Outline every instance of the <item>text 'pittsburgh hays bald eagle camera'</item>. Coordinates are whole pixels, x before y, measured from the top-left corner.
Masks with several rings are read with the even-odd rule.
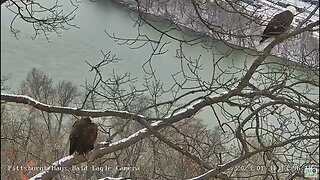
[[[71,129],[70,136],[69,135],[70,144],[69,155],[71,155],[75,152],[76,152],[85,156],[89,151],[93,150],[95,142],[97,138],[98,127],[97,124],[93,123],[89,117],[85,118],[83,118],[76,121],[73,125]]]

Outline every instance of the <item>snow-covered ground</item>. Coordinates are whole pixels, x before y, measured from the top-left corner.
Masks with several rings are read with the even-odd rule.
[[[115,2],[120,3],[134,10],[138,10],[145,13],[166,18],[178,25],[209,36],[215,39],[223,40],[228,43],[240,47],[255,49],[259,43],[264,27],[271,18],[276,14],[285,10],[287,6],[291,5],[295,6],[297,10],[291,30],[300,25],[304,26],[319,19],[318,1],[314,0],[243,0],[239,1],[227,0],[197,0],[196,2],[199,6],[198,12],[202,18],[201,21],[194,9],[193,4],[188,1],[168,0],[159,0],[155,1],[147,0],[141,0],[138,5],[136,0],[114,0]],[[294,37],[276,46],[271,54],[283,58],[288,59],[301,65],[305,65],[311,67],[319,67],[318,51],[319,47],[318,38],[319,40],[319,31],[307,32]],[[242,12],[241,15],[234,10],[240,7],[237,11]],[[309,22],[304,22],[307,17]],[[202,20],[208,22],[203,24]],[[312,16],[309,15],[313,12]]]

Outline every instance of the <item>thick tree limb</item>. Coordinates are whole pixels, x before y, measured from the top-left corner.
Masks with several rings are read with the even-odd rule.
[[[71,114],[81,116],[101,117],[102,116],[115,116],[123,118],[130,118],[135,119],[137,118],[146,119],[143,115],[136,115],[128,112],[120,111],[110,111],[88,110],[84,110],[70,107],[52,106],[42,103],[28,96],[20,95],[7,94],[1,93],[1,100],[8,102],[12,102],[29,105],[37,109],[51,113],[60,113]],[[154,130],[158,130],[171,124],[179,121],[191,117],[204,107],[211,104],[222,102],[236,94],[235,91],[230,91],[230,92],[211,97],[207,97],[188,106],[184,109],[172,115],[155,122],[150,125]],[[108,145],[104,143],[99,143],[96,150],[94,150],[93,159],[96,159],[102,157],[107,154],[126,148],[145,138],[146,137],[151,135],[150,131],[146,128],[140,130],[128,137],[116,142],[112,143]],[[82,157],[75,156],[68,158],[63,158],[58,161],[52,164],[51,168],[45,171],[44,171],[33,177],[33,179],[39,178],[44,179],[51,179],[60,172],[56,170],[53,167],[57,166],[57,162],[58,162],[59,167],[69,167],[75,164],[87,161],[88,159]]]
[[[134,116],[138,116],[141,118],[145,118],[145,117],[141,115],[137,115],[129,112],[123,111],[103,110],[88,110],[69,107],[55,106],[48,105],[40,102],[30,97],[23,95],[18,95],[1,93],[1,100],[8,102],[13,102],[22,104],[26,104],[31,106],[42,111],[44,111],[50,113],[55,113],[72,114],[78,116],[102,117],[110,116],[114,116],[119,117],[125,119],[133,118]]]
[[[108,145],[102,142],[97,145],[98,149],[96,149],[91,153],[93,153],[92,158],[94,159],[102,156],[128,147],[141,140],[151,134],[144,128],[135,133],[128,137]],[[52,164],[47,170],[39,173],[30,179],[35,180],[38,178],[43,179],[41,180],[51,179],[57,174],[60,172],[54,169],[54,167],[56,167],[58,161],[58,166],[61,167],[71,167],[72,165],[87,161],[89,157],[84,157],[80,155],[81,156],[68,156],[61,159]],[[161,122],[157,122],[152,124],[155,128],[159,129],[163,124],[159,123]]]
[[[125,111],[105,110],[87,110],[69,107],[55,106],[48,105],[40,102],[28,96],[22,95],[17,95],[11,94],[1,93],[1,101],[20,103],[18,104],[26,104],[30,106],[45,112],[50,113],[57,113],[70,114],[78,116],[102,117],[112,116],[119,117],[125,119],[135,119],[137,118],[148,119],[148,121],[157,120],[164,120],[171,123],[176,122],[182,119],[189,118],[191,117],[204,107],[218,102],[224,102],[232,96],[236,95],[238,91],[234,90],[215,96],[209,97],[205,97],[205,98],[190,105],[183,110],[170,116],[168,116],[162,119],[148,118],[142,115],[139,115]]]

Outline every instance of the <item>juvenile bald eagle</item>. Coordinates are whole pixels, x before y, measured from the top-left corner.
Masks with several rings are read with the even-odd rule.
[[[70,146],[69,153],[71,155],[75,152],[82,154],[85,156],[89,151],[93,150],[95,142],[97,138],[98,127],[97,124],[93,123],[89,117],[88,117],[77,120],[73,125],[70,134],[69,138],[70,142]]]
[[[267,39],[271,37],[277,36],[282,34],[286,31],[287,31],[293,20],[294,16],[296,12],[296,8],[293,6],[288,6],[285,11],[275,15],[270,21],[267,25],[267,26],[263,32],[261,41],[259,42],[261,43],[265,41]]]

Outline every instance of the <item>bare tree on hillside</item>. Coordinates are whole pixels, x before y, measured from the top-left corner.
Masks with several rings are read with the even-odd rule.
[[[80,95],[78,91],[77,87],[70,82],[65,81],[61,81],[56,85],[54,85],[52,78],[51,78],[44,74],[44,72],[38,69],[34,68],[28,74],[26,80],[22,82],[19,94],[26,95],[32,97],[41,102],[48,104],[55,104],[63,107],[75,105],[76,98]],[[51,114],[44,112],[38,113],[37,112],[37,116],[42,117],[46,125],[50,136],[54,137],[56,135],[60,135],[60,132],[63,125],[63,119],[65,115],[63,113],[59,114]]]
[[[6,84],[6,81],[10,79],[10,75],[3,75],[2,73],[1,78],[1,91],[5,91],[9,90],[9,88]]]
[[[66,154],[68,140],[68,131],[74,119],[73,117],[62,113],[56,113],[54,114],[36,110],[34,107],[28,106],[17,107],[3,103],[1,110],[1,123],[2,125],[1,142],[3,146],[1,154],[3,159],[2,163],[10,165],[5,170],[3,174],[1,175],[2,179],[15,179],[19,175],[21,179],[26,174],[23,169],[17,169],[17,166],[34,168],[46,165],[50,162]],[[47,104],[56,104],[65,107],[74,105],[79,95],[78,89],[70,82],[64,81],[60,81],[55,85],[52,79],[45,74],[41,70],[34,68],[28,74],[25,81],[22,81],[19,93],[31,97]]]

